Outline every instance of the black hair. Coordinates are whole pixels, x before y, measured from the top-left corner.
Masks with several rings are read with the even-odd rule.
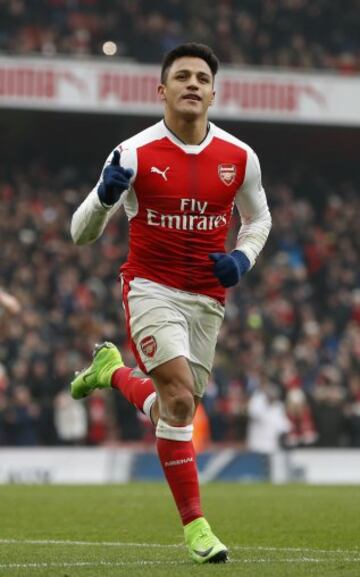
[[[208,64],[214,78],[219,68],[219,61],[212,49],[208,46],[204,44],[191,42],[180,45],[165,54],[162,64],[161,73],[161,82],[162,84],[166,83],[168,72],[174,61],[180,58],[189,56],[190,57],[196,57],[202,59]]]

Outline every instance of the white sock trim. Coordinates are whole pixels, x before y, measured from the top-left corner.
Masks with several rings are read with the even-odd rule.
[[[193,428],[192,424],[182,427],[176,427],[168,425],[165,421],[159,419],[156,429],[156,437],[170,440],[185,441],[190,441],[192,438]]]
[[[155,400],[157,395],[155,391],[154,391],[145,399],[142,410],[145,415],[151,420],[151,408]]]

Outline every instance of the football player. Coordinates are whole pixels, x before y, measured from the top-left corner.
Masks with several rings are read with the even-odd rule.
[[[104,343],[95,349],[92,365],[77,375],[71,384],[73,398],[83,398],[97,388],[113,387],[121,391],[130,402],[150,417],[156,429],[157,452],[184,527],[185,541],[191,556],[197,563],[224,562],[229,558],[227,548],[214,534],[202,512],[196,462],[192,439],[194,414],[204,392],[212,366],[217,337],[223,319],[226,288],[235,286],[253,266],[267,239],[271,226],[271,218],[261,180],[259,161],[254,151],[246,144],[209,121],[208,111],[215,98],[214,82],[219,63],[213,51],[205,45],[189,43],[178,46],[166,55],[163,62],[158,93],[164,105],[164,116],[161,121],[121,143],[109,154],[97,184],[73,215],[70,232],[75,243],[81,245],[95,241],[103,232],[110,218],[115,218],[119,208],[123,206],[129,221],[129,255],[121,270],[122,294],[129,338],[139,367],[143,373],[124,366],[118,349],[111,343]],[[225,242],[234,205],[240,213],[241,224],[235,247],[230,253],[225,253]]]

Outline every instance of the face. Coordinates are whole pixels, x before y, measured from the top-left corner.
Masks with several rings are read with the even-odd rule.
[[[161,84],[157,90],[168,111],[190,119],[205,116],[209,107],[212,103],[215,95],[213,84],[213,78],[211,70],[207,63],[202,59],[195,57],[183,57],[174,61],[169,70],[165,84]]]

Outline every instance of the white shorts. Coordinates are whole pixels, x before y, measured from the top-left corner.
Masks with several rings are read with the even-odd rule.
[[[224,316],[224,306],[214,299],[206,296],[187,292],[167,287],[149,280],[136,277],[127,284],[123,283],[123,303],[126,313],[128,332],[139,367],[147,373],[163,363],[180,356],[187,358],[194,376],[195,384],[195,394],[200,397],[204,394],[213,362],[217,338]]]

